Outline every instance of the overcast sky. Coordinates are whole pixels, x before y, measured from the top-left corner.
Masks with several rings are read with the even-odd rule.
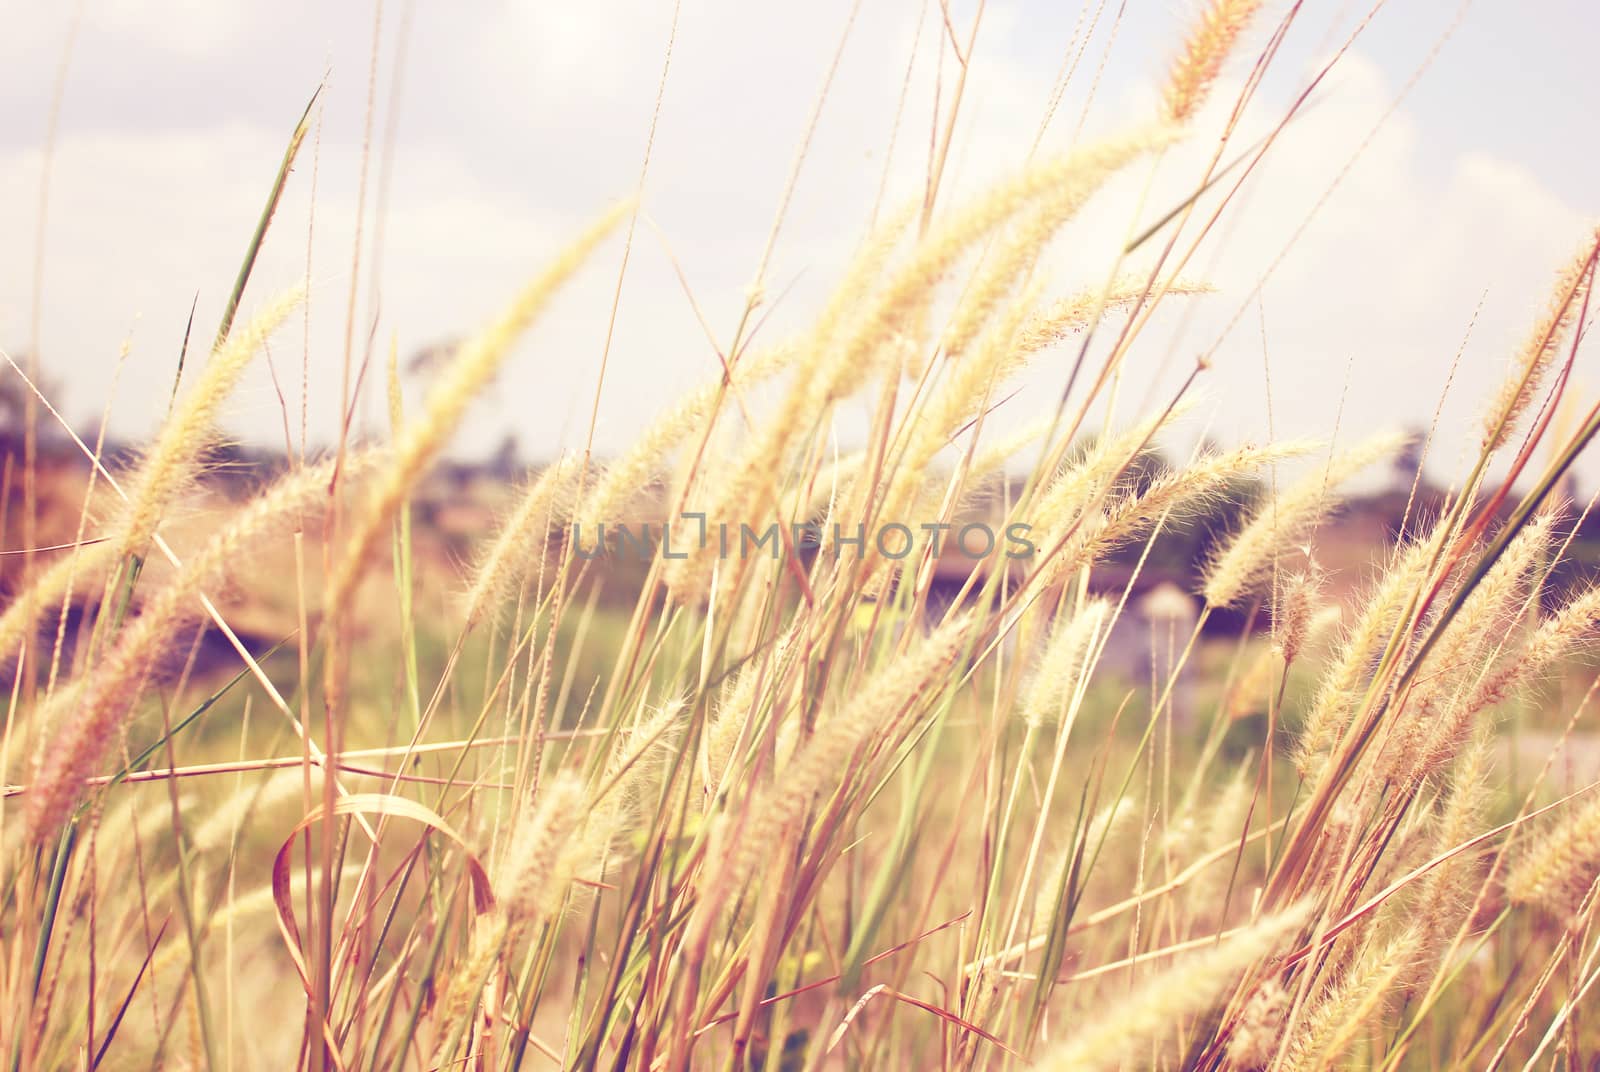
[[[1168,312],[1130,357],[1123,411],[1162,391],[1228,328],[1194,422],[1223,440],[1370,430],[1429,422],[1474,312],[1482,305],[1445,405],[1439,469],[1451,472],[1469,443],[1474,416],[1600,207],[1600,86],[1591,72],[1600,10],[1579,0],[1389,0],[1339,65],[1314,109],[1284,138],[1191,268],[1221,291]],[[164,411],[185,319],[198,293],[197,338],[208,339],[295,119],[326,71],[328,87],[245,304],[251,308],[310,273],[309,326],[296,319],[271,349],[297,437],[302,359],[310,365],[312,438],[326,440],[334,426],[374,27],[370,4],[181,0],[86,0],[69,50],[74,4],[9,4],[0,61],[0,345],[16,354],[36,346],[67,414],[87,425],[105,406],[124,339],[132,346],[112,401],[116,432],[146,435]],[[924,167],[943,33],[937,0],[863,0],[852,23],[848,1],[683,0],[621,310],[596,434],[599,449],[613,452],[674,395],[714,374],[718,364],[676,271],[720,341],[732,332],[819,88],[848,25],[841,62],[771,262],[769,339],[806,320],[867,223],[886,173],[891,204],[917,190]],[[381,350],[396,336],[403,356],[473,330],[580,227],[636,184],[672,22],[672,4],[639,0],[455,4],[383,5],[358,343],[375,320]],[[1023,163],[1065,62],[1074,72],[1043,136],[1042,153],[1148,118],[1190,6],[1166,0],[988,1],[945,193],[957,199]],[[512,431],[529,458],[584,441],[622,247],[609,245],[526,342],[457,440],[458,452],[483,453]],[[1148,169],[1095,204],[1050,260],[1049,281],[1062,290],[1100,281],[1117,240],[1176,196],[1214,142],[1215,116],[1161,164],[1149,206],[1136,206]],[[1309,0],[1245,126],[1264,131],[1367,11],[1363,2]],[[228,431],[251,442],[283,443],[285,413],[264,363],[231,406]],[[52,93],[64,57],[67,65],[48,193],[38,337],[34,338],[35,249]],[[1022,421],[1054,399],[1069,353],[1037,367],[1007,418]],[[1276,0],[1245,46],[1258,48],[1286,3]],[[1241,303],[1303,225],[1255,303]],[[964,34],[974,2],[960,0],[950,13]],[[1401,93],[1454,25],[1418,84]],[[1600,390],[1600,376],[1583,366],[1579,386]],[[944,102],[955,69],[944,52]]]

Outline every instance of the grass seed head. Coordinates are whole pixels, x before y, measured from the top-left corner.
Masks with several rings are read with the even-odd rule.
[[[1179,55],[1173,64],[1163,91],[1164,117],[1173,124],[1185,124],[1201,109],[1225,61],[1261,6],[1261,0],[1206,0]]]
[[[1270,577],[1279,556],[1292,548],[1306,546],[1317,525],[1339,503],[1339,486],[1373,463],[1395,454],[1403,442],[1403,437],[1382,434],[1341,455],[1322,468],[1268,500],[1246,526],[1207,567],[1201,591],[1210,607],[1231,607],[1255,592],[1263,580]]]

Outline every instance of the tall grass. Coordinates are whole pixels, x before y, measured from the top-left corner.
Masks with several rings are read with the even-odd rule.
[[[1600,594],[1556,592],[1551,579],[1576,523],[1555,489],[1600,425],[1600,407],[1560,440],[1549,417],[1568,390],[1600,239],[1586,238],[1484,412],[1480,454],[1435,516],[1416,518],[1340,619],[1314,551],[1345,482],[1402,445],[1392,436],[1337,451],[1257,500],[1203,567],[1192,621],[1140,626],[1132,594],[1157,542],[1264,470],[1325,448],[1299,443],[1202,451],[1170,469],[1148,467],[1183,415],[1204,365],[1157,411],[1084,442],[1154,307],[1206,288],[1184,280],[1176,231],[1208,226],[1192,201],[1142,241],[1140,274],[1111,263],[1099,293],[1054,296],[1036,269],[1048,246],[1106,183],[1182,138],[1259,5],[1212,0],[1178,53],[1157,115],[1131,133],[1038,161],[967,203],[893,212],[866,241],[814,323],[784,342],[729,350],[724,375],[671,408],[613,463],[575,454],[534,475],[452,584],[448,615],[422,612],[409,499],[506,353],[630,209],[616,208],[578,238],[442,371],[427,405],[385,443],[293,468],[192,546],[172,547],[170,516],[201,470],[226,393],[287,312],[293,295],[219,339],[207,366],[131,476],[103,473],[121,505],[95,522],[106,537],[38,563],[0,616],[0,655],[12,673],[0,768],[0,1055],[12,1069],[153,1067],[766,1069],[1031,1067],[1236,1069],[1588,1067],[1600,1045],[1589,996],[1600,976],[1600,805],[1591,785],[1563,796],[1496,763],[1502,716],[1596,642]],[[212,598],[276,553],[299,626],[274,653],[250,653]],[[1008,428],[996,405],[1031,359],[1051,349],[1076,363],[1072,386],[1046,428]],[[835,454],[828,421],[845,399],[868,400],[871,426],[858,455]],[[202,629],[234,642],[238,676],[201,686],[192,671]],[[653,518],[643,576],[618,600],[622,522]],[[931,533],[970,549],[977,517],[991,540],[946,594]],[[1107,668],[1114,646],[1150,632],[1140,681]],[[1099,580],[1112,553],[1137,565],[1120,589]],[[1556,719],[1568,733],[1588,718],[1589,695]],[[72,635],[54,623],[76,604],[88,609]]]

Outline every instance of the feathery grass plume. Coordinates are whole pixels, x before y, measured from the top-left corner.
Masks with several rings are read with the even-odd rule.
[[[775,779],[746,807],[741,831],[722,847],[723,858],[715,881],[725,889],[739,889],[788,824],[805,816],[815,797],[835,792],[856,755],[865,747],[892,748],[901,737],[907,713],[938,694],[940,677],[954,664],[967,642],[976,619],[968,614],[947,621],[932,634],[915,642],[911,649],[873,672],[836,714],[825,720]]]
[[[126,480],[126,500],[104,541],[79,548],[56,559],[29,582],[28,590],[12,599],[0,617],[0,662],[10,658],[37,627],[41,616],[56,610],[72,584],[91,582],[124,556],[139,552],[153,536],[168,506],[191,487],[201,465],[201,455],[216,442],[216,416],[255,354],[304,297],[303,289],[297,287],[270,304],[242,330],[233,333],[214,351],[195,383],[175,406],[137,470]]]
[[[1029,726],[1042,727],[1056,720],[1076,689],[1088,656],[1103,636],[1111,609],[1110,602],[1097,597],[1069,617],[1058,617],[1031,678],[1025,688],[1020,706],[1023,719]]]
[[[770,467],[786,453],[790,437],[798,433],[800,416],[813,398],[807,384],[816,371],[810,368],[790,386],[777,417],[763,422],[754,432],[752,445],[739,457],[719,464],[713,456],[691,476],[685,495],[698,488],[710,495],[703,511],[710,517],[724,519],[732,506],[738,520],[756,521],[758,512],[750,497],[761,498]],[[796,358],[829,353],[843,344],[842,337],[864,318],[863,297],[879,285],[888,262],[921,204],[908,203],[874,229],[858,251],[814,324],[790,348]],[[667,587],[681,603],[690,603],[702,596],[711,570],[703,548],[687,562],[668,560],[663,575]],[[680,518],[672,518],[671,544],[692,549],[699,542]],[[585,506],[580,516],[598,517],[598,495],[595,507]],[[614,491],[619,494],[627,492],[619,479]]]
[[[1095,812],[1081,831],[1072,831],[1073,836],[1044,858],[1028,888],[1022,891],[1019,901],[1028,908],[1024,921],[1036,922],[1051,919],[1065,880],[1074,868],[1081,865],[1080,852],[1087,857],[1094,857],[1104,845],[1114,844],[1127,824],[1137,816],[1138,808],[1131,796],[1125,796]],[[991,955],[969,966],[968,970],[986,971],[1009,958],[1004,953]],[[1105,875],[1106,867],[1098,861],[1096,868],[1085,876],[1086,880]]]
[[[981,503],[985,492],[994,486],[994,479],[1015,454],[1038,439],[1043,433],[1043,427],[1023,429],[974,454],[963,470],[948,472],[933,471],[903,500],[909,504],[898,516],[902,519],[924,519],[947,516],[953,518],[964,516],[967,509]],[[957,475],[961,476],[961,484],[947,510],[946,503]],[[880,572],[874,578],[881,582],[887,575]],[[879,516],[894,517],[885,509]],[[905,566],[909,560],[903,560],[894,565]],[[857,458],[857,468],[865,459]]]
[[[1272,606],[1274,645],[1287,664],[1292,664],[1309,639],[1326,577],[1325,572],[1313,561],[1282,581]]]
[[[796,629],[792,627],[774,640],[769,656],[756,655],[724,686],[713,711],[705,742],[706,759],[709,788],[714,791],[722,785],[729,766],[734,760],[744,733],[763,708],[770,707],[776,719],[792,700],[795,684],[791,672],[794,662]]]
[[[1296,743],[1292,758],[1299,773],[1308,780],[1314,780],[1314,774],[1348,727],[1355,703],[1359,702],[1380,650],[1394,631],[1410,597],[1425,580],[1433,558],[1447,536],[1444,526],[1436,523],[1425,537],[1415,540],[1397,554],[1364,604],[1360,615],[1345,637],[1338,655],[1323,678]]]
[[[1086,852],[1092,855],[1098,853],[1104,843],[1139,815],[1138,804],[1132,795],[1127,795],[1102,808],[1093,815],[1083,830],[1080,841]],[[1054,898],[1062,887],[1063,872],[1072,864],[1077,848],[1075,843],[1063,854],[1058,867],[1046,871],[1053,876],[1049,884],[1040,888],[1039,895],[1048,898]],[[1036,916],[1049,914],[1035,912]]]
[[[1186,41],[1183,49],[1173,64],[1163,91],[1163,106],[1166,119],[1173,124],[1182,124],[1191,119],[1202,106],[1225,61],[1261,4],[1261,0],[1207,0]]]
[[[1067,570],[1092,562],[1123,545],[1146,534],[1157,522],[1174,523],[1227,493],[1235,483],[1265,465],[1305,453],[1315,446],[1309,443],[1290,443],[1275,447],[1245,447],[1206,455],[1184,467],[1169,470],[1151,482],[1142,492],[1129,492],[1116,497],[1105,507],[1082,519],[1060,512],[1068,497],[1060,490],[1034,516],[1045,520],[1034,527],[1043,535],[1034,541],[1045,553],[1051,553],[1075,520],[1079,525],[1066,545],[1041,565],[1043,583],[1051,583]]]
[[[1519,652],[1504,661],[1480,681],[1466,708],[1474,712],[1484,710],[1501,702],[1523,684],[1543,674],[1560,660],[1575,652],[1583,641],[1594,638],[1600,629],[1600,585],[1588,589],[1542,620]]]
[[[928,402],[909,418],[914,422],[904,452],[899,458],[883,496],[879,516],[890,522],[912,522],[919,515],[912,511],[912,503],[927,482],[928,468],[937,454],[949,444],[952,437],[969,417],[975,417],[1008,372],[1006,366],[1016,351],[1014,343],[1019,326],[1033,304],[1038,290],[1031,287],[1029,292],[1016,300],[984,330],[973,353],[966,355],[965,359],[947,364],[948,375],[934,391]],[[869,508],[867,497],[874,491],[858,481],[853,489],[852,506],[846,509],[846,517],[866,516]]]
[[[983,406],[993,398],[996,388],[1021,369],[1029,355],[1020,349],[1018,332],[1035,304],[1040,289],[1033,285],[1007,306],[979,336],[974,350],[946,363],[947,374],[915,418],[917,424],[911,439],[908,468],[921,470],[966,421],[978,416]]]
[[[1082,1017],[1068,1027],[1068,1039],[1042,1056],[1033,1066],[1041,1072],[1089,1072],[1096,1069],[1113,1069],[1169,1037],[1181,1019],[1204,1013],[1226,998],[1229,989],[1243,972],[1279,951],[1303,924],[1308,914],[1305,906],[1295,906],[1238,929],[1202,952],[1189,956],[1133,989],[1128,996],[1091,1016]]]
[[[1139,455],[1149,451],[1158,433],[1187,412],[1188,406],[1181,404],[1137,423],[1118,433],[1100,435],[1042,485],[1029,512],[1031,523],[1040,532],[1065,531],[1136,462]]]
[[[1337,504],[1339,486],[1365,468],[1395,453],[1404,442],[1404,436],[1388,434],[1373,438],[1334,459],[1330,464],[1288,488],[1268,503],[1206,568],[1201,591],[1209,606],[1222,607],[1233,606],[1257,589],[1262,580],[1271,576],[1274,561],[1286,549],[1305,544],[1320,521]]]
[[[1417,937],[1415,951],[1399,985],[1410,991],[1424,989],[1441,956],[1471,910],[1483,877],[1479,857],[1469,853],[1453,856],[1423,875],[1411,896],[1413,926]],[[1480,729],[1451,772],[1446,795],[1428,847],[1429,858],[1449,851],[1482,833],[1491,799],[1489,781],[1493,736],[1487,728]]]
[[[466,954],[455,967],[453,976],[435,1013],[440,1032],[428,1068],[447,1068],[458,1043],[470,1030],[474,1013],[490,977],[500,966],[508,935],[508,921],[501,912],[474,920]]]
[[[26,590],[13,597],[0,615],[0,664],[4,664],[17,654],[22,644],[37,632],[41,618],[46,614],[59,612],[62,602],[74,588],[81,591],[102,579],[121,556],[120,541],[114,538],[73,548],[56,558],[28,581]]]
[[[1423,738],[1408,745],[1418,767],[1426,772],[1438,769],[1450,762],[1479,723],[1481,714],[1499,704],[1521,685],[1541,675],[1600,631],[1600,588],[1589,589],[1540,622],[1526,642],[1485,672],[1474,666],[1468,680],[1446,704],[1424,707],[1417,720],[1425,732],[1414,735]],[[1543,535],[1543,546],[1550,544],[1549,525],[1536,522],[1528,527]],[[1513,558],[1523,537],[1519,536],[1502,558]],[[1496,630],[1488,639],[1498,639],[1502,634]]]
[[[1396,985],[1411,966],[1420,937],[1415,928],[1407,928],[1383,943],[1368,943],[1350,965],[1308,1004],[1286,1039],[1278,1067],[1288,1072],[1309,1072],[1335,1065],[1361,1032],[1372,1029],[1373,1014],[1393,999]]]
[[[82,797],[87,779],[98,773],[101,763],[120,737],[122,729],[176,631],[199,616],[198,600],[205,591],[244,567],[253,548],[327,499],[336,461],[330,460],[290,472],[244,506],[163,586],[152,593],[103,658],[89,670],[80,688],[61,694],[50,706],[65,716],[51,743],[41,753],[40,765],[27,798],[27,825],[33,841],[40,842],[58,832]],[[355,455],[345,460],[346,473],[358,473],[370,467],[372,455]],[[40,728],[53,722],[46,717]]]
[[[240,331],[234,332],[215,350],[193,386],[173,408],[134,476],[127,482],[127,508],[116,529],[116,557],[139,552],[154,533],[168,505],[190,487],[204,451],[215,443],[217,414],[255,354],[303,299],[304,289],[297,287],[269,304]]]
[[[268,913],[276,907],[276,892],[270,883],[263,884],[228,897],[224,888],[223,897],[206,911],[203,920],[198,920],[201,936],[217,934],[234,925]],[[192,952],[184,942],[163,943],[151,963],[148,973],[151,978],[159,979],[176,970],[189,971]],[[359,877],[363,869],[359,864],[351,864],[338,873],[337,880],[341,886],[348,886]],[[292,896],[297,900],[304,896],[308,880],[304,874],[296,873],[290,878],[289,887]],[[102,831],[97,837],[103,847],[109,840]],[[302,790],[296,783],[296,796]]]
[[[295,768],[284,768],[251,785],[242,786],[217,807],[194,829],[193,844],[196,850],[203,852],[229,849],[247,820],[291,800],[298,801],[303,790],[303,772]]]
[[[1039,442],[1049,431],[1051,421],[1042,420],[1007,431],[996,439],[982,443],[974,455],[971,468],[971,474],[992,474],[1000,470],[1021,451]]]
[[[1596,230],[1559,274],[1546,311],[1537,323],[1519,352],[1484,417],[1483,428],[1485,449],[1492,452],[1502,446],[1530,404],[1561,349],[1564,340],[1581,309],[1592,285],[1596,254],[1600,249],[1600,228]]]
[[[1083,829],[1081,836],[1082,843],[1091,853],[1096,851],[1101,842],[1124,827],[1140,813],[1136,800],[1131,796],[1125,796],[1102,808],[1093,815]],[[1061,873],[1071,862],[1072,852],[1064,852],[1058,867],[1045,869],[1056,877],[1040,889],[1041,895],[1052,898],[1059,890]]]
[[[1098,846],[1102,840],[1121,828],[1136,815],[1137,809],[1134,800],[1126,796],[1099,810],[1093,817],[1085,829],[1083,840],[1086,845],[1092,847]]]
[[[948,360],[957,361],[966,356],[969,348],[986,331],[985,324],[993,319],[997,310],[1005,309],[1003,316],[1012,317],[1017,303],[1013,292],[1017,283],[1036,263],[1040,250],[1054,233],[1054,228],[1035,210],[1013,233],[963,293],[940,339],[940,346]],[[1016,333],[1014,327],[1005,333],[1008,337]]]
[[[1017,348],[1021,353],[1030,356],[1079,334],[1093,322],[1133,306],[1146,292],[1146,281],[1136,278],[1126,278],[1114,282],[1105,295],[1082,293],[1060,299],[1046,308],[1034,312],[1023,324],[1018,333]],[[1210,284],[1174,279],[1165,286],[1165,294],[1185,296],[1211,293],[1214,289]],[[1161,288],[1153,285],[1150,289],[1153,294]]]
[[[1158,520],[1176,521],[1204,508],[1228,493],[1235,484],[1265,466],[1300,456],[1316,449],[1317,444],[1310,441],[1293,441],[1264,447],[1248,445],[1231,450],[1207,453],[1185,466],[1168,470],[1139,492],[1122,495],[1107,508],[1107,525],[1096,540],[1101,552],[1139,536]]]
[[[1494,627],[1508,624],[1508,619],[1521,613],[1529,602],[1528,582],[1530,573],[1548,558],[1555,535],[1556,514],[1546,511],[1535,515],[1517,534],[1500,557],[1475,586],[1441,639],[1441,646],[1456,651],[1470,650],[1487,642],[1497,646],[1503,639],[1503,634],[1487,635]]]
[[[589,799],[583,781],[569,772],[560,772],[546,782],[539,797],[519,822],[499,863],[495,886],[498,908],[513,928],[543,922],[558,911],[576,871],[577,857],[572,836],[587,814]]]
[[[1478,581],[1430,656],[1421,682],[1391,725],[1390,736],[1378,758],[1385,776],[1399,780],[1424,778],[1452,758],[1469,739],[1479,708],[1468,708],[1465,702],[1475,691],[1474,684],[1481,677],[1485,660],[1493,659],[1515,619],[1527,607],[1527,576],[1549,552],[1556,515],[1544,512],[1523,527],[1491,569]]]
[[[586,813],[587,794],[581,779],[569,772],[561,772],[546,782],[538,799],[529,803],[499,862],[493,886],[497,900],[491,913],[476,920],[467,956],[457,967],[436,1018],[442,1029],[434,1064],[444,1061],[466,1029],[466,1019],[477,1005],[486,983],[520,934],[552,917],[560,908],[575,874],[576,858],[573,836]]]
[[[1271,692],[1276,682],[1278,663],[1272,648],[1262,646],[1249,662],[1245,670],[1234,682],[1224,698],[1225,721],[1232,723],[1267,710]]]
[[[896,559],[884,553],[883,546],[897,552],[903,537],[890,537],[882,546],[875,540],[868,541],[864,548],[840,549],[833,561],[847,561],[850,553],[865,554],[873,569],[860,579],[859,594],[871,600],[886,600],[906,571],[916,569],[924,552],[953,553],[948,550],[956,542],[955,527],[944,533],[922,527],[942,523],[948,523],[961,516],[960,511],[973,493],[972,470],[934,473],[909,488],[897,509],[890,513],[889,503],[876,514],[884,523],[897,522],[904,524],[914,533],[906,544],[910,552]],[[990,546],[983,554],[962,550],[961,554],[974,559],[998,552]],[[935,532],[931,538],[918,540],[916,531]],[[953,486],[960,477],[960,487]]]
[[[550,530],[560,523],[570,512],[579,469],[576,459],[563,455],[552,462],[526,486],[513,513],[506,519],[494,541],[479,557],[465,599],[467,628],[471,628],[498,605],[508,600],[524,581],[530,564],[544,554]]]
[[[1266,1068],[1276,1053],[1290,1007],[1290,994],[1278,977],[1274,976],[1257,985],[1245,1003],[1226,1049],[1227,1067],[1245,1072]]]
[[[701,486],[712,489],[703,511],[710,517],[761,521],[772,507],[772,480],[788,457],[794,437],[813,427],[831,405],[851,395],[887,368],[899,369],[907,348],[918,348],[937,289],[975,245],[1021,210],[1045,200],[1068,213],[1092,196],[1111,175],[1144,153],[1171,140],[1175,133],[1159,126],[1105,142],[1032,167],[940,221],[852,323],[855,329],[833,341],[812,335],[801,351],[817,355],[815,363],[785,396],[777,412],[757,430],[746,453],[727,470],[707,475]],[[664,577],[675,598],[686,604],[701,600],[709,584],[714,559],[708,548],[692,548],[686,559],[669,563]],[[679,546],[693,544],[686,531]]]
[[[1027,169],[1010,180],[990,187],[984,195],[938,222],[914,251],[907,264],[895,272],[852,336],[828,358],[816,389],[831,400],[846,396],[866,381],[874,364],[872,355],[896,338],[915,334],[936,290],[974,246],[1020,212],[1031,209],[1047,214],[1031,222],[1036,227],[1051,217],[1061,221],[1071,217],[1113,175],[1145,153],[1172,141],[1176,132],[1156,126],[1101,142]]]
[[[721,377],[698,388],[657,417],[618,459],[604,468],[573,516],[586,527],[615,522],[632,501],[665,471],[665,461],[672,451],[714,418],[724,388]],[[756,352],[728,366],[729,390],[737,391],[764,382],[793,362],[797,351],[792,343]]]
[[[1506,877],[1506,891],[1513,904],[1535,906],[1563,924],[1571,921],[1600,874],[1600,796],[1592,795],[1574,803],[1573,808],[1556,826],[1539,837],[1514,863]]]
[[[1085,292],[1060,300],[1046,310],[1035,310],[1034,288],[1015,298],[978,338],[977,350],[966,354],[967,338],[958,350],[946,345],[952,359],[951,371],[918,418],[918,434],[913,440],[912,458],[931,458],[965,423],[978,415],[982,406],[993,397],[996,388],[1026,367],[1031,358],[1052,344],[1084,330],[1094,321],[1135,303],[1145,290],[1142,281],[1128,280],[1115,284],[1107,295]],[[1192,284],[1175,284],[1172,293],[1191,294],[1210,289]]]
[[[714,794],[720,786],[729,767],[735,758],[749,721],[749,707],[719,706],[710,716],[703,746],[705,785],[708,796]],[[753,693],[756,673],[747,670],[731,687],[738,690],[740,681],[750,679],[749,692]]]
[[[1083,207],[1095,189],[1066,185],[1058,195],[1045,197],[1021,215],[998,250],[990,256],[960,298],[941,339],[941,347],[950,359],[960,358],[999,309],[1012,300],[1017,285],[1034,269],[1043,250]],[[1107,294],[1082,295],[1060,301],[1048,311],[1035,312],[1030,318],[1031,329],[1025,340],[1034,344],[1033,351],[1077,331],[1119,306],[1132,304],[1146,293],[1146,279],[1130,278],[1116,281]],[[1172,293],[1194,293],[1195,285],[1174,280]]]
[[[822,352],[841,342],[841,337],[867,313],[862,307],[863,296],[870,294],[879,286],[897,246],[901,243],[912,221],[922,209],[921,202],[907,200],[882,223],[874,227],[855,253],[816,321],[806,333],[798,353]]]
[[[347,607],[370,553],[424,468],[433,460],[455,428],[471,400],[492,380],[512,346],[542,313],[558,289],[581,267],[595,248],[631,210],[631,202],[622,202],[607,212],[575,241],[565,248],[548,268],[527,285],[489,328],[462,344],[426,400],[424,416],[405,430],[393,447],[393,459],[356,517],[354,533],[331,573],[324,605],[330,608]]]
[[[1254,781],[1254,764],[1247,760],[1236,769],[1226,782],[1211,793],[1189,801],[1163,834],[1168,851],[1179,856],[1194,854],[1197,846],[1208,848],[1223,844],[1237,843],[1251,811]],[[1187,910],[1191,916],[1198,918],[1220,918],[1226,885],[1230,877],[1226,868],[1212,866],[1201,871],[1188,884]]]
[[[869,459],[868,453],[864,450],[850,452],[823,464],[809,481],[791,488],[781,503],[783,515],[800,519],[818,519],[825,526],[835,520],[844,517],[855,495]]]
[[[674,698],[629,729],[617,734],[596,792],[604,794],[589,802],[581,833],[583,860],[600,860],[607,855],[618,836],[641,811],[641,805],[655,802],[646,795],[650,782],[661,773],[661,759],[672,752],[685,720],[686,702]]]

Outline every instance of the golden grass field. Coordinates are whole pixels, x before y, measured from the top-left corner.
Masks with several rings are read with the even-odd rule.
[[[632,201],[594,219],[441,364],[421,407],[402,404],[394,358],[368,374],[389,400],[387,432],[220,480],[213,469],[229,394],[302,300],[248,289],[251,264],[308,131],[296,129],[210,355],[191,362],[162,429],[133,459],[109,457],[92,428],[70,440],[44,395],[20,388],[28,418],[5,463],[0,651],[8,690],[0,766],[0,1052],[9,1069],[1203,1069],[1208,1070],[1600,1068],[1600,768],[1592,700],[1600,595],[1574,566],[1589,510],[1566,498],[1571,468],[1600,426],[1575,379],[1600,233],[1579,234],[1479,416],[1476,457],[1441,488],[1401,472],[1392,526],[1355,527],[1340,505],[1417,444],[1400,436],[1172,449],[1207,366],[1147,413],[1100,425],[1157,308],[1207,299],[1193,258],[1244,162],[1272,146],[1223,143],[1190,197],[1103,267],[1101,287],[1055,294],[1036,270],[1042,255],[1113,177],[1149,167],[1182,140],[1261,4],[1210,0],[1175,38],[1159,102],[1141,124],[1032,163],[967,200],[929,198],[885,213],[803,331],[766,338],[756,287],[715,378],[670,406],[618,457],[576,451],[536,468],[518,488],[430,484],[468,407],[581,267],[632,229]],[[1073,374],[1053,418],[1026,428],[995,412],[1014,377],[1045,353]],[[860,450],[836,450],[827,417],[849,399],[866,400],[873,418]],[[992,539],[983,555],[933,554],[926,524],[969,546]]]

